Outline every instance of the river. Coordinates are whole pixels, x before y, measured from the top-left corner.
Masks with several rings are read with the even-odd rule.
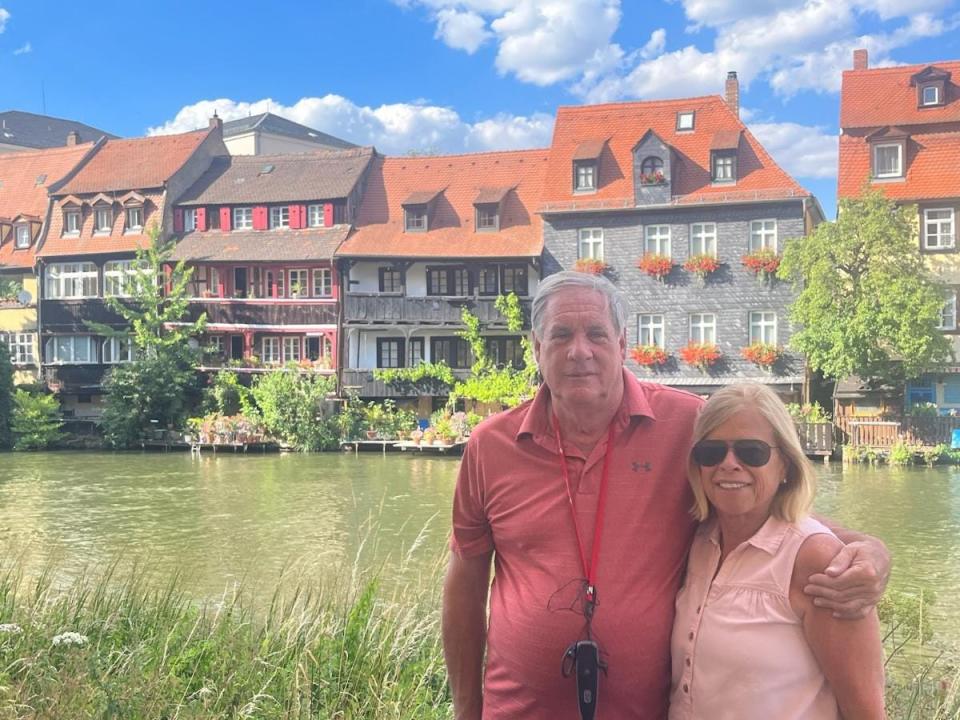
[[[449,526],[449,509],[458,460],[417,454],[219,455],[54,452],[0,455],[0,541],[5,563],[20,563],[30,573],[52,563],[65,578],[108,561],[139,562],[160,577],[181,571],[187,590],[199,598],[216,598],[239,583],[254,593],[271,593],[281,575],[309,579],[356,570],[375,570],[397,588],[433,570],[442,559]],[[833,465],[821,468],[817,510],[849,526],[883,538],[895,556],[892,587],[909,591],[934,590],[939,600],[930,612],[938,639],[960,649],[960,608],[954,601],[960,594],[960,468],[898,468]]]

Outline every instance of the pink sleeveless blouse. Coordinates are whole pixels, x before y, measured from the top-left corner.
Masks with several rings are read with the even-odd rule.
[[[671,640],[672,674],[669,720],[839,720],[840,713],[834,696],[804,636],[801,621],[790,606],[789,591],[796,555],[807,536],[831,531],[810,517],[791,524],[771,516],[753,537],[732,550],[717,573],[720,556],[719,529],[715,520],[702,525],[695,537],[688,560],[686,580],[677,597],[675,621]]]

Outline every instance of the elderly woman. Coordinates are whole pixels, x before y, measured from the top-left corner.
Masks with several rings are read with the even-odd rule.
[[[814,472],[799,443],[793,422],[779,398],[765,385],[742,384],[725,387],[710,398],[696,421],[688,473],[695,498],[694,514],[701,522],[690,552],[685,583],[677,597],[672,642],[671,720],[769,720],[884,719],[882,650],[875,612],[859,620],[837,620],[829,610],[816,607],[802,589],[810,575],[824,571],[842,544],[823,524],[807,516],[814,496]]]

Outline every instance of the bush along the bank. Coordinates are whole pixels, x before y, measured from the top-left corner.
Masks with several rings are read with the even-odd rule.
[[[15,450],[42,450],[58,443],[63,437],[61,430],[63,423],[59,401],[55,395],[43,392],[31,392],[21,389],[17,389],[14,396],[14,409],[12,426]]]
[[[887,463],[892,466],[899,467],[915,465],[924,465],[930,467],[939,464],[960,465],[960,450],[951,450],[947,444],[939,444],[935,446],[925,446],[912,444],[901,438],[888,449],[884,449],[861,446],[844,445],[842,449],[843,462],[861,464],[876,464]]]
[[[303,371],[293,363],[284,369],[258,376],[252,382],[251,393],[264,428],[269,435],[300,451],[314,451],[336,449],[339,444],[339,425],[331,404],[327,401],[334,395],[336,384],[335,376],[313,371]]]

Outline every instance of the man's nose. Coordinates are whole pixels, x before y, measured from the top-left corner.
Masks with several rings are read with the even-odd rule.
[[[592,349],[589,340],[585,334],[575,334],[568,348],[569,357],[577,359],[586,358],[592,356]]]

